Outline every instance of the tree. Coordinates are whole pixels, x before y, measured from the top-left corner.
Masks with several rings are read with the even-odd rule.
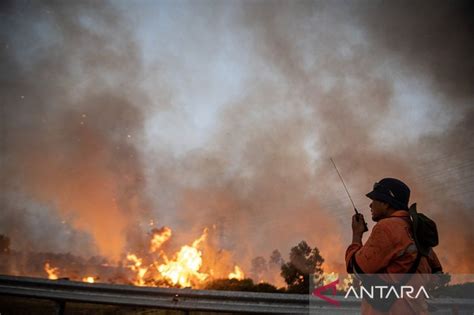
[[[257,281],[261,280],[265,272],[267,272],[267,264],[265,258],[261,256],[259,256],[252,259],[251,264],[251,272],[252,278],[256,280]]]
[[[288,292],[293,293],[308,293],[310,284],[310,275],[320,279],[323,272],[322,267],[324,260],[317,247],[311,248],[305,241],[301,241],[298,245],[292,248],[290,252],[290,258],[289,262],[285,263],[281,266],[281,274],[288,286]]]
[[[280,252],[276,249],[271,253],[269,264],[270,266],[275,265],[279,267],[277,268],[281,268],[281,267],[284,263],[284,261],[282,257]]]

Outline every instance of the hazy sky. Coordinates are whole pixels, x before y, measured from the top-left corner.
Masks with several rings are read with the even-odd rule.
[[[447,267],[474,273],[472,202],[474,173],[473,118],[474,85],[473,10],[469,1],[210,1],[12,1],[1,4],[1,33],[2,157],[3,212],[0,216],[0,232],[12,237],[12,248],[117,256],[147,232],[149,219],[172,228],[178,245],[197,237],[204,226],[218,225],[221,246],[233,253],[236,262],[247,267],[254,256],[268,257],[274,248],[285,254],[302,239],[320,248],[330,268],[341,270],[345,248],[350,241],[351,205],[328,158],[334,157],[357,206],[369,221],[368,200],[365,196],[374,181],[387,177],[402,178],[412,189],[412,201],[438,221],[441,236],[440,255]]]

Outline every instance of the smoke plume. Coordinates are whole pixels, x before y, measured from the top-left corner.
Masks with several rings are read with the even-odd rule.
[[[234,253],[232,259],[249,271],[254,257],[269,257],[274,248],[285,254],[302,239],[321,250],[327,271],[343,271],[345,249],[350,241],[350,221],[353,210],[329,158],[333,158],[342,174],[357,207],[370,221],[366,194],[374,182],[384,177],[399,177],[412,188],[412,202],[438,222],[441,242],[437,250],[445,269],[453,273],[474,272],[472,223],[473,145],[474,57],[472,3],[457,1],[374,2],[276,1],[144,3],[134,9],[122,4],[87,2],[74,3],[16,1],[2,6],[1,39],[2,151],[2,208],[0,232],[12,236],[12,247],[30,250],[39,239],[39,250],[68,250],[86,255],[99,253],[112,259],[140,243],[150,218],[173,228],[176,245],[198,237],[204,227],[215,226],[218,239],[214,245]]]
[[[2,232],[12,236],[13,246],[21,246],[22,239],[29,239],[54,249],[59,239],[77,253],[91,252],[87,245],[78,250],[75,238],[87,240],[92,237],[100,253],[117,259],[125,245],[127,234],[133,232],[132,228],[148,209],[141,195],[143,180],[141,161],[134,146],[141,141],[140,127],[143,123],[144,110],[137,107],[137,103],[145,101],[136,84],[140,70],[140,62],[137,49],[128,30],[110,6],[84,2],[72,4],[57,2],[47,3],[20,1],[6,5],[2,15],[2,104],[2,207],[8,216],[2,221]],[[77,236],[69,241],[54,232],[59,228],[48,229],[49,225],[38,219],[46,213],[54,213],[50,221],[62,222]],[[31,201],[26,206],[20,198],[11,198],[12,194],[24,194]],[[10,218],[16,216],[14,227]],[[35,206],[33,200],[43,207]],[[22,232],[12,232],[11,228]]]

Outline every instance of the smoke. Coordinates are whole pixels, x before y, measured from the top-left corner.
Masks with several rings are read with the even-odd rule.
[[[468,196],[472,185],[472,150],[468,149],[472,132],[472,110],[469,105],[473,95],[465,85],[472,80],[472,47],[466,42],[471,30],[461,4],[452,4],[439,20],[440,8],[426,3],[417,4],[413,10],[381,3],[333,4],[318,2],[267,3],[251,2],[237,7],[230,26],[232,42],[239,43],[238,53],[229,57],[250,61],[251,73],[245,77],[245,91],[221,107],[215,134],[199,149],[191,150],[179,160],[187,184],[178,188],[179,194],[174,218],[192,227],[220,221],[224,228],[224,244],[245,257],[266,256],[272,248],[287,250],[302,239],[319,248],[326,259],[326,269],[343,270],[343,252],[350,239],[351,206],[328,157],[333,157],[343,173],[357,206],[368,216],[368,201],[365,197],[373,182],[383,177],[400,177],[412,187],[412,201],[417,201],[420,209],[439,221],[442,243],[438,250],[447,270],[466,272],[474,268],[468,258],[456,265],[450,256],[472,251],[471,237]],[[464,182],[456,199],[452,200],[453,183]],[[167,170],[157,170],[158,177],[176,180]],[[449,249],[449,243],[463,244],[458,253]],[[448,174],[433,172],[434,168],[444,168]],[[465,146],[453,152],[452,148],[456,143]],[[199,10],[200,19],[212,18]],[[426,19],[419,19],[420,12],[428,12]],[[438,156],[453,153],[447,161]],[[439,51],[444,44],[448,38],[450,46]],[[455,77],[453,69],[463,70]],[[388,25],[378,28],[386,18]],[[216,43],[204,41],[206,47]],[[195,80],[205,80],[196,74]],[[224,45],[221,50],[232,50]],[[216,18],[216,25],[223,22]]]
[[[429,3],[421,1],[389,3],[372,3],[359,13],[367,26],[368,36],[380,52],[397,58],[405,71],[418,78],[444,103],[441,110],[433,104],[429,104],[430,110],[427,114],[433,117],[443,115],[448,123],[443,132],[427,133],[403,148],[411,162],[412,174],[408,178],[415,190],[414,196],[429,213],[437,220],[440,233],[440,245],[437,249],[446,268],[454,273],[470,273],[474,269],[472,252],[474,248],[473,233],[469,227],[473,222],[471,214],[472,206],[467,197],[472,193],[473,167],[472,162],[474,150],[471,139],[473,135],[474,112],[472,108],[474,76],[474,44],[470,39],[474,33],[474,5],[468,1],[456,1],[449,3],[438,1]],[[417,84],[411,88],[419,88],[421,84]]]
[[[135,147],[141,143],[141,127],[144,111],[136,106],[145,101],[136,84],[140,68],[138,52],[128,29],[124,27],[115,10],[107,5],[93,2],[68,3],[18,1],[6,6],[3,12],[1,32],[3,61],[2,82],[2,206],[10,215],[16,211],[16,229],[21,230],[22,238],[14,236],[12,246],[21,249],[25,239],[44,244],[37,249],[49,246],[49,250],[62,250],[67,245],[72,252],[91,252],[88,246],[79,249],[76,240],[63,239],[57,228],[48,229],[49,225],[38,219],[51,212],[66,221],[84,241],[93,238],[100,254],[116,259],[126,244],[127,234],[133,233],[132,227],[146,214],[147,206],[141,195],[143,188],[142,166]],[[25,206],[9,195],[21,193],[43,206]],[[9,232],[9,217],[2,221],[2,231]],[[60,240],[66,245],[55,247]],[[43,236],[39,240],[35,238],[38,234]]]
[[[253,257],[269,257],[274,248],[285,254],[302,239],[321,250],[326,271],[343,271],[344,250],[350,241],[352,208],[329,158],[333,158],[342,173],[357,207],[370,220],[366,195],[373,182],[384,177],[399,177],[412,188],[412,198],[420,209],[437,220],[441,234],[438,254],[449,272],[471,272],[474,267],[468,253],[473,251],[469,196],[472,192],[473,167],[472,163],[473,83],[472,5],[461,2],[419,2],[411,3],[362,2],[352,3],[295,1],[252,2],[219,3],[215,2],[145,4],[133,9],[123,4],[84,2],[72,4],[15,2],[2,9],[2,157],[2,207],[9,210],[0,222],[0,233],[11,233],[7,227],[14,219],[20,232],[29,229],[44,231],[46,225],[34,219],[41,211],[55,227],[64,219],[74,232],[74,251],[83,252],[92,239],[100,254],[113,257],[140,243],[143,224],[153,218],[173,229],[173,242],[180,245],[196,238],[204,227],[216,226],[217,246],[235,254],[225,259],[227,264],[238,263],[250,271]],[[38,232],[45,247],[57,248],[56,236]],[[13,201],[12,195],[24,196],[22,202]],[[12,247],[20,245],[14,236]]]
[[[49,207],[27,197],[11,193],[7,197],[12,199],[5,203],[10,206],[3,209],[0,219],[0,225],[2,228],[2,234],[7,235],[11,239],[15,241],[14,247],[23,249],[28,252],[45,252],[54,249],[54,251],[63,253],[72,252],[80,253],[85,256],[92,256],[96,250],[94,242],[89,235],[81,233],[69,225],[67,218],[61,218]],[[51,231],[54,231],[56,237],[51,237]]]
[[[433,90],[437,90],[452,100],[457,101],[467,101],[472,99],[474,78],[473,72],[474,64],[472,54],[474,45],[470,39],[474,31],[474,5],[469,1],[455,1],[448,3],[441,1],[428,2],[424,1],[399,1],[390,3],[381,1],[368,2],[360,7],[357,13],[361,21],[365,25],[370,39],[381,52],[395,57],[403,63],[407,70],[433,84]]]

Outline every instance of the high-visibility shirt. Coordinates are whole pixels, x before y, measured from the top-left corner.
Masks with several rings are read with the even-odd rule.
[[[366,274],[382,273],[387,274],[392,274],[407,273],[414,263],[417,256],[417,249],[412,234],[410,219],[408,211],[402,210],[397,210],[390,217],[382,219],[374,226],[368,239],[364,245],[359,243],[353,243],[347,248],[345,257],[347,270],[350,274],[358,270]],[[384,313],[377,310],[364,300],[362,304],[362,314],[372,315],[385,314],[428,314],[426,303],[408,303],[411,301],[401,300],[397,300],[392,306],[389,312]],[[435,253],[431,250],[429,257],[422,256],[418,267],[415,273],[428,274],[442,270],[441,265]]]

